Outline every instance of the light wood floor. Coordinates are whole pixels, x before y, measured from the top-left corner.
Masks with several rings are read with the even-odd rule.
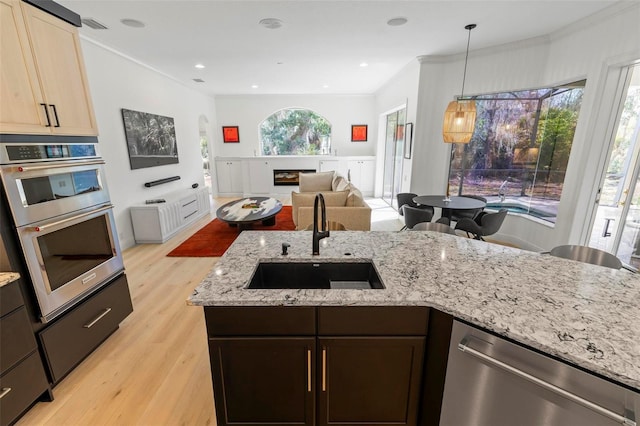
[[[134,308],[134,312],[122,322],[120,328],[53,390],[55,400],[51,402],[39,402],[21,419],[18,425],[88,425],[216,425],[215,419],[203,308],[187,306],[185,300],[216,262],[218,258],[188,258],[166,257],[167,253],[212,219],[206,216],[164,244],[148,244],[136,246],[124,252],[123,256]]]

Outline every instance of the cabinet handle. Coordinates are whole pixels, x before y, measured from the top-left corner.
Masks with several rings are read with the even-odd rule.
[[[11,392],[12,388],[2,388],[1,392],[0,393],[0,399],[1,399],[5,396],[10,392]]]
[[[307,387],[308,392],[312,392],[312,370],[311,363],[312,357],[311,350],[307,350],[307,371],[308,389]]]
[[[110,307],[108,308],[107,308],[93,320],[90,322],[84,325],[83,327],[89,329],[104,317],[110,312],[112,311],[112,308]]]
[[[51,123],[49,114],[47,106],[48,105],[44,103],[40,103],[40,104],[44,109],[46,115],[47,125],[46,123],[45,127],[51,127]]]
[[[40,232],[45,231],[50,228],[81,218],[95,214],[100,212],[109,210],[113,208],[113,205],[109,204],[110,205],[105,205],[98,209],[94,210],[71,217],[57,221],[38,226],[27,227],[23,228],[31,232]]]
[[[468,346],[468,342],[465,337],[458,345],[458,349],[463,352],[478,358],[490,364],[516,376],[535,384],[549,391],[557,394],[573,402],[581,405],[615,421],[623,425],[636,425],[634,420],[618,414],[568,391],[537,377],[527,373],[509,364],[505,363]]]
[[[326,348],[323,348],[322,353],[322,391],[326,391]]]
[[[59,118],[58,118],[56,106],[53,104],[51,104],[49,105],[53,112],[53,113],[56,123],[54,126],[55,127],[60,127]]]

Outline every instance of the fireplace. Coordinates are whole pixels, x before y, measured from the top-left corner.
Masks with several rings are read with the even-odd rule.
[[[295,186],[299,185],[299,173],[314,173],[317,171],[314,169],[273,169],[273,182],[274,186]]]

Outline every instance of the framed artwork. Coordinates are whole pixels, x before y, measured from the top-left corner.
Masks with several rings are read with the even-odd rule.
[[[412,151],[413,128],[413,123],[409,122],[405,124],[405,137],[404,154],[404,158],[407,159],[411,159]]]
[[[237,126],[224,126],[222,127],[223,137],[223,142],[226,143],[239,143],[239,127]]]
[[[178,163],[177,144],[173,118],[134,110],[122,109],[122,114],[131,170]]]
[[[354,142],[365,142],[367,141],[367,137],[368,127],[367,125],[352,125],[351,128],[351,141]]]

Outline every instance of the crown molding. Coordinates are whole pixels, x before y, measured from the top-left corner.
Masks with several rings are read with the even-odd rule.
[[[551,42],[549,35],[544,35],[527,39],[488,47],[469,51],[469,58],[488,56],[500,53],[532,47],[547,45]],[[455,62],[465,59],[465,52],[461,53],[449,55],[426,55],[418,56],[417,59],[421,64],[439,64]]]
[[[549,34],[549,36],[552,41],[566,37],[578,32],[592,27],[595,25],[603,22],[619,15],[630,13],[630,9],[637,9],[636,14],[640,17],[640,2],[637,0],[620,0],[605,8],[591,15],[587,16],[564,27]]]

